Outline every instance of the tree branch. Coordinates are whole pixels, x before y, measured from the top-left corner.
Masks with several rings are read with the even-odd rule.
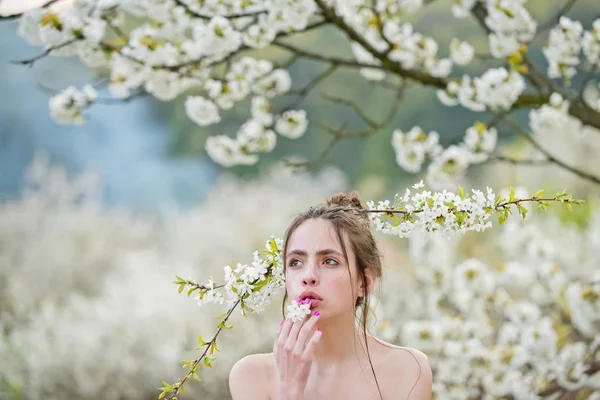
[[[297,91],[298,97],[291,103],[283,109],[280,113],[288,110],[295,109],[308,95],[317,85],[323,81],[337,70],[339,64],[332,63],[328,68],[319,74],[310,81],[306,86],[301,89]]]
[[[552,162],[547,159],[517,159],[509,157],[504,155],[498,154],[490,154],[490,161],[505,162],[515,165],[531,165],[538,166],[547,165]]]
[[[551,154],[545,149],[533,138],[526,132],[515,122],[507,117],[502,117],[501,120],[509,127],[518,134],[523,137],[528,141],[539,151],[546,156],[548,161],[555,164],[584,179],[600,185],[600,178],[586,172],[577,169],[565,163]]]
[[[540,35],[544,33],[550,29],[559,22],[561,16],[566,15],[575,4],[577,0],[568,0],[559,11],[552,17],[542,24],[540,24],[536,33],[536,36]]]
[[[204,14],[191,10],[188,4],[181,0],[174,0],[175,3],[185,9],[187,13],[197,18],[206,19],[204,20],[209,20],[213,18],[218,15],[213,15]],[[232,14],[224,15],[219,15],[218,16],[229,19],[234,19],[246,17],[254,17],[268,12],[268,10],[264,10],[241,13]]]
[[[49,55],[53,51],[63,48],[80,40],[80,38],[76,37],[72,39],[47,49],[42,53],[36,56],[29,59],[21,60],[11,60],[10,63],[15,64],[27,65],[28,67],[32,67],[34,63],[40,59]]]
[[[402,101],[405,88],[404,82],[398,90],[395,102],[394,103],[385,119],[378,124],[371,120],[370,128],[366,129],[350,131],[345,130],[346,122],[338,129],[332,128],[315,121],[311,123],[320,129],[334,136],[325,149],[313,160],[305,162],[293,162],[289,160],[284,160],[286,166],[291,167],[309,169],[321,163],[331,152],[337,143],[344,138],[367,136],[374,134],[389,124],[397,112]],[[348,105],[354,109],[358,109],[352,105]]]
[[[275,41],[271,44],[280,47],[294,53],[301,57],[307,58],[315,60],[343,66],[358,68],[367,68],[384,69],[380,66],[367,64],[356,62],[358,61],[344,59],[333,57],[328,57],[317,53],[313,53],[309,51],[297,48],[289,44],[278,41]]]
[[[0,16],[0,21],[11,21],[19,19],[24,13],[23,11],[23,13],[15,14],[4,16]],[[61,0],[51,0],[40,6],[34,7],[30,7],[33,8],[46,8]]]

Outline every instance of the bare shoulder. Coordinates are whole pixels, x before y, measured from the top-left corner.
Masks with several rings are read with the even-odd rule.
[[[376,339],[384,348],[384,355],[382,361],[387,381],[393,383],[394,388],[390,390],[396,391],[400,380],[402,381],[404,387],[409,389],[407,395],[396,398],[404,398],[408,400],[430,400],[432,389],[432,372],[427,355],[420,350],[408,347],[404,347],[395,345]]]
[[[268,354],[254,354],[246,356],[235,363],[230,372],[229,377],[229,386],[231,394],[233,400],[267,400],[270,398],[269,393],[269,376],[272,376],[274,363],[274,358],[272,353]]]

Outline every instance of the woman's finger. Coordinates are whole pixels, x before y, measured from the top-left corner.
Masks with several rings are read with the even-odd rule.
[[[315,311],[302,327],[298,335],[295,348],[295,351],[301,354],[304,350],[308,339],[310,338],[320,314],[318,311]]]
[[[314,332],[307,345],[302,356],[302,359],[306,361],[312,360],[316,351],[317,346],[322,334],[320,328]]]
[[[286,349],[291,350],[293,350],[295,347],[299,332],[302,327],[307,320],[307,318],[306,317],[301,320],[294,322],[290,330],[286,341],[285,344]]]

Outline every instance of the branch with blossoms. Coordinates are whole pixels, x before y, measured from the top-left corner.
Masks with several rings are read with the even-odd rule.
[[[392,203],[388,201],[380,201],[376,207],[374,202],[367,202],[367,208],[362,211],[367,214],[377,230],[385,234],[403,237],[409,236],[416,231],[436,232],[448,235],[455,235],[471,231],[482,231],[492,226],[490,219],[493,214],[497,212],[499,224],[503,224],[512,213],[513,206],[524,220],[528,211],[522,203],[535,202],[543,211],[553,202],[565,204],[570,210],[573,204],[579,205],[583,201],[573,199],[571,195],[565,192],[559,193],[552,197],[543,197],[545,191],[541,190],[530,198],[515,198],[515,188],[510,189],[508,198],[496,196],[490,188],[484,193],[476,189],[467,194],[460,186],[458,193],[426,191],[422,181],[413,186],[414,192],[408,188],[403,196],[396,195]],[[200,356],[194,360],[182,360],[183,368],[189,368],[187,375],[172,384],[164,382],[159,398],[174,399],[180,391],[184,394],[184,385],[189,378],[201,381],[198,372],[201,366],[210,368],[215,360],[214,353],[220,351],[217,345],[218,337],[224,329],[232,329],[234,325],[228,325],[228,320],[236,308],[240,307],[241,314],[261,312],[274,296],[282,292],[285,286],[285,278],[283,264],[283,240],[271,237],[266,243],[264,249],[254,252],[252,264],[237,264],[235,270],[228,266],[224,268],[224,284],[216,284],[211,277],[206,284],[200,284],[190,278],[186,279],[177,276],[174,284],[178,286],[178,292],[182,293],[187,290],[187,296],[196,300],[199,306],[211,303],[228,305],[228,310],[220,316],[216,332],[207,343],[201,336],[197,339],[201,346],[195,350],[204,349]],[[287,318],[294,320],[300,319],[310,313],[310,305],[292,300],[287,307]]]
[[[567,0],[558,13],[539,26],[526,8],[525,1],[461,0],[451,6],[451,14],[458,19],[474,18],[488,37],[489,57],[502,65],[489,69],[479,76],[451,76],[454,66],[468,66],[475,55],[474,46],[458,38],[452,38],[447,55],[443,55],[434,39],[416,31],[404,18],[420,10],[430,2],[414,1],[387,2],[383,0],[359,2],[312,0],[291,1],[221,2],[218,8],[185,0],[156,0],[144,6],[125,3],[80,1],[60,11],[44,8],[31,10],[21,17],[19,31],[30,43],[43,45],[45,50],[40,56],[21,61],[28,66],[48,55],[75,55],[92,68],[108,68],[110,77],[109,93],[116,98],[127,98],[132,91],[143,91],[163,101],[170,101],[189,89],[199,93],[188,95],[185,105],[186,113],[193,122],[204,127],[221,122],[220,113],[251,97],[250,117],[233,136],[220,134],[208,136],[205,147],[210,157],[225,167],[258,163],[261,153],[273,151],[279,136],[296,139],[305,134],[311,123],[317,128],[324,128],[299,108],[311,91],[340,68],[356,69],[369,82],[381,82],[389,76],[434,89],[443,105],[459,105],[475,112],[508,113],[518,109],[530,109],[530,120],[535,120],[538,114],[572,119],[580,124],[600,130],[600,100],[584,97],[584,88],[592,84],[600,62],[600,18],[586,32],[580,23],[564,16],[576,2]],[[444,148],[437,143],[436,135],[425,135],[418,126],[405,135],[401,128],[394,131],[391,146],[401,167],[410,172],[420,172],[425,161],[429,161],[426,178],[430,185],[440,187],[454,182],[469,166],[510,158],[494,152],[497,143],[495,129],[476,123],[466,131],[464,143]],[[327,64],[329,69],[305,87],[293,89],[290,74],[275,63],[248,56],[250,50],[255,54],[272,47],[285,50],[295,57]],[[51,114],[58,123],[85,123],[83,110],[94,104],[95,95],[86,87],[87,95],[71,86],[50,101]],[[335,57],[317,49],[304,49],[293,43],[296,37],[325,26],[336,29],[348,38],[352,57]],[[313,162],[304,163],[303,167],[312,167],[324,161],[337,143],[347,136],[367,136],[375,132],[348,134],[340,128],[327,128],[334,138]],[[541,50],[548,63],[546,72],[533,62],[531,44],[549,28],[549,36]],[[598,184],[600,178],[571,167],[556,157],[548,157],[549,162]],[[298,99],[282,109],[275,106],[276,98],[291,92],[299,93]],[[571,85],[578,71],[584,71],[583,83],[576,96]],[[545,127],[531,123],[533,135],[543,134]],[[125,22],[131,14],[139,22],[130,30]],[[538,165],[523,159],[523,164]]]

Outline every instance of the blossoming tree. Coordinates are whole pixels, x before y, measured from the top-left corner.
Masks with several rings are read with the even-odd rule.
[[[31,43],[45,46],[42,55],[18,62],[30,65],[42,57],[76,55],[90,67],[108,70],[108,92],[113,99],[100,97],[90,84],[82,88],[69,87],[50,99],[50,113],[58,123],[85,123],[85,109],[97,102],[125,100],[148,94],[166,102],[184,94],[186,115],[199,126],[210,126],[221,122],[221,113],[249,98],[249,118],[233,136],[219,134],[208,137],[205,147],[212,160],[226,167],[258,163],[260,154],[273,151],[279,135],[296,140],[312,126],[329,134],[332,141],[309,162],[286,161],[290,167],[309,167],[323,161],[340,140],[382,133],[396,115],[406,86],[415,83],[435,90],[441,103],[451,107],[457,106],[492,116],[487,123],[475,121],[458,144],[442,147],[437,132],[424,132],[420,127],[394,129],[390,143],[400,167],[414,174],[426,168],[426,183],[437,190],[452,184],[472,165],[498,159],[516,164],[550,163],[594,184],[600,184],[600,177],[570,164],[546,149],[540,139],[546,130],[572,129],[600,134],[600,103],[594,78],[600,67],[600,18],[587,28],[564,16],[576,1],[568,0],[555,16],[542,24],[535,21],[526,7],[526,0],[456,0],[449,10],[456,19],[472,18],[479,23],[488,43],[488,55],[476,55],[473,45],[456,37],[445,52],[434,39],[416,31],[406,19],[430,4],[428,0],[233,0],[211,1],[171,0],[83,0],[70,3],[51,1],[49,5],[20,15],[20,34]],[[549,279],[533,303],[500,288],[485,263],[469,259],[454,269],[454,283],[429,306],[433,311],[406,324],[405,336],[439,339],[431,351],[441,351],[435,393],[460,398],[573,398],[581,396],[598,399],[596,373],[600,370],[598,324],[600,320],[600,276],[589,274],[556,277],[551,266],[536,272]],[[420,183],[391,201],[369,202],[366,210],[378,232],[405,237],[424,232],[432,236],[485,230],[491,226],[491,217],[496,214],[502,224],[514,210],[525,219],[530,202],[543,209],[553,202],[580,204],[565,192],[546,197],[543,191],[519,196],[514,189],[501,196],[489,189],[470,193],[430,192]],[[251,263],[225,268],[224,282],[200,284],[177,276],[176,285],[201,303],[226,303],[227,310],[209,342],[199,337],[201,356],[184,364],[189,373],[174,384],[165,383],[160,397],[176,398],[189,378],[196,378],[201,364],[210,368],[221,330],[232,327],[227,322],[234,309],[258,313],[283,286],[280,239],[271,238]],[[383,83],[398,94],[383,121],[376,121],[349,98],[331,98],[353,110],[366,126],[356,130],[328,126],[311,119],[300,106],[309,92],[342,68],[357,69],[365,80]],[[315,49],[302,49],[292,42],[295,36],[327,26],[337,29],[348,39],[349,56],[335,57]],[[497,150],[498,123],[522,136],[537,151],[534,159],[513,159]],[[320,61],[328,67],[302,88],[294,88],[287,68],[300,57]],[[454,67],[468,65],[475,56],[496,60],[499,66],[475,76],[453,74]],[[458,381],[449,374],[465,345],[469,352],[463,377],[476,382],[457,390]],[[567,302],[578,312],[565,319],[542,318],[545,306]],[[532,61],[529,45],[536,36],[550,33],[542,49],[548,67],[541,67]],[[457,323],[466,319],[477,326],[507,317],[507,323],[490,324],[489,334],[476,335]],[[272,47],[286,50],[291,58],[281,63],[259,57],[261,50]],[[512,113],[529,109],[529,131],[516,122]],[[434,285],[450,272],[435,270],[422,281]],[[298,95],[290,104],[279,104],[277,97],[292,92]],[[290,304],[290,317],[303,315],[303,305]],[[430,326],[435,319],[448,322],[444,328]],[[556,333],[564,326],[572,327],[567,336]],[[578,89],[572,84],[577,74],[583,75]],[[535,353],[549,343],[549,352]]]

